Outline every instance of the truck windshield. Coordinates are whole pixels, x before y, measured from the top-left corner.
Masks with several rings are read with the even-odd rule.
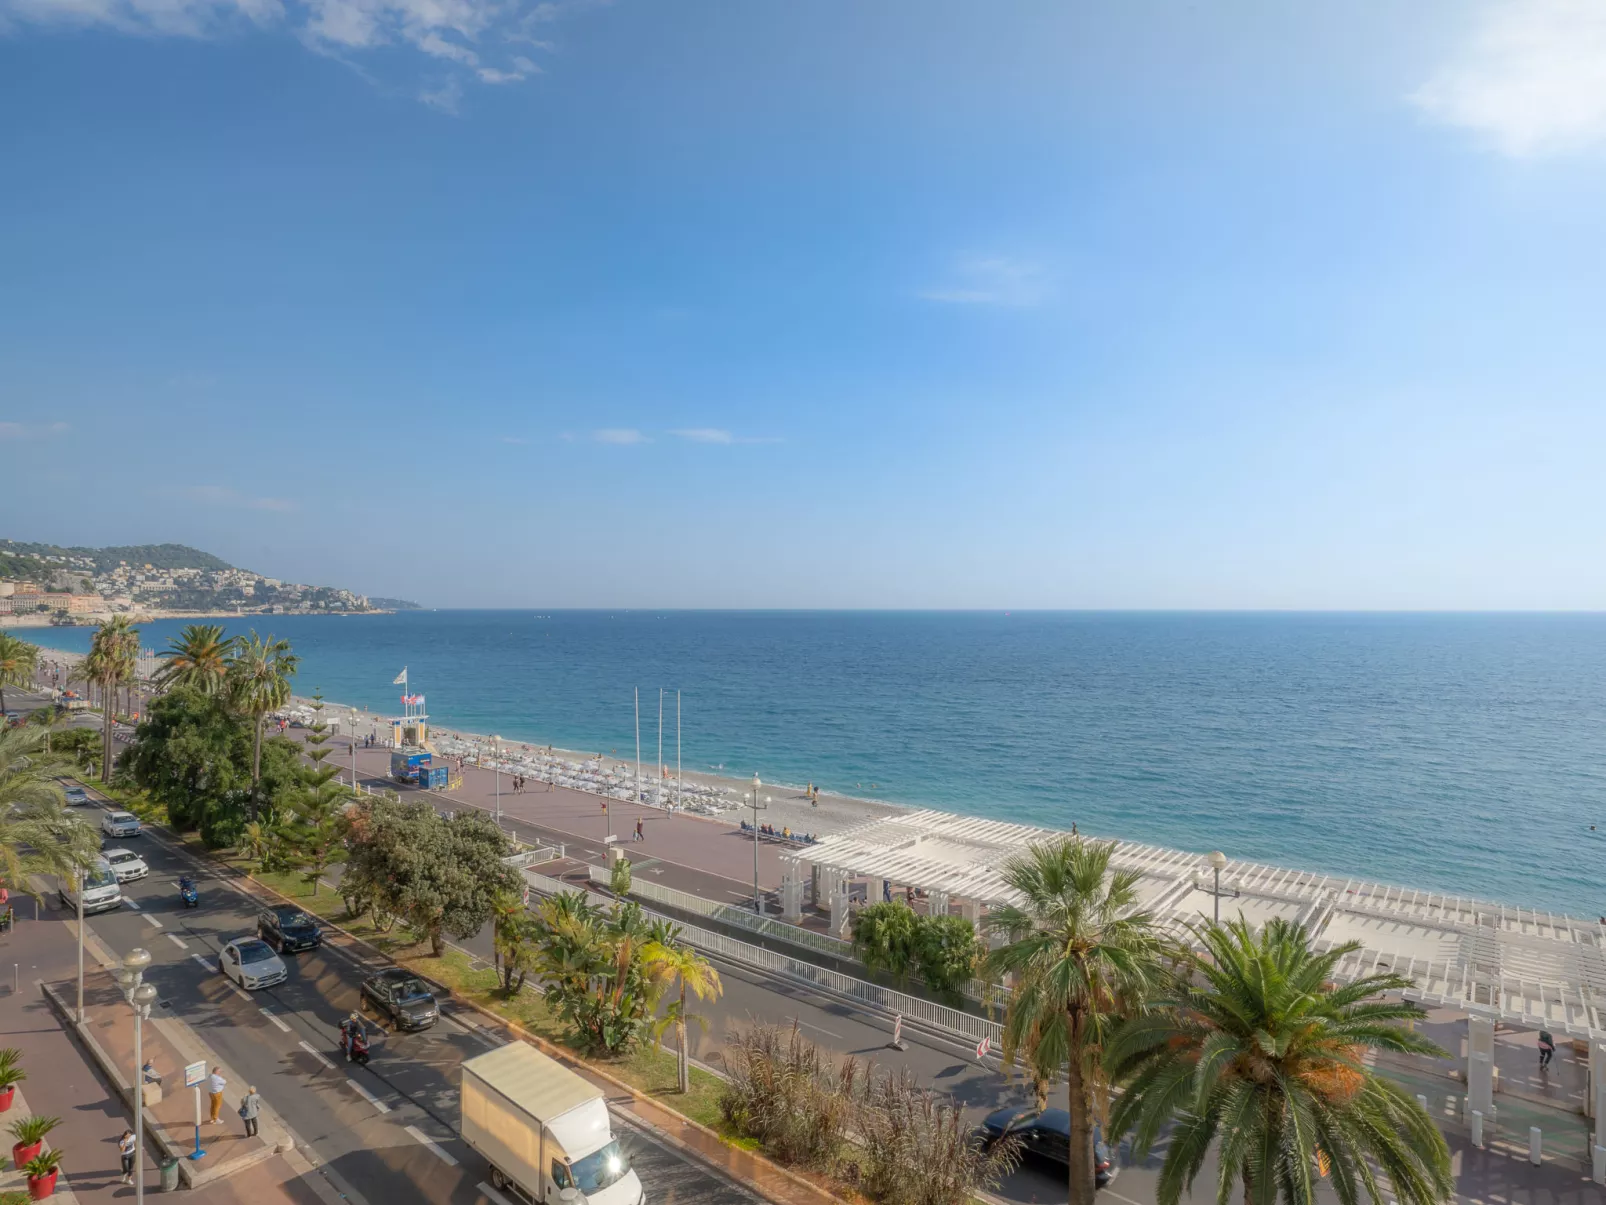
[[[630,1158],[616,1139],[603,1148],[573,1163],[572,1174],[576,1187],[587,1196],[597,1193],[622,1179],[631,1169]]]
[[[114,886],[118,883],[115,875],[108,864],[103,860],[86,870],[84,877],[84,885],[86,890]]]

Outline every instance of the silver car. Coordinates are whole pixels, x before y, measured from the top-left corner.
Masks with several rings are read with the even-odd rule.
[[[219,956],[219,968],[222,974],[248,989],[269,987],[284,982],[288,973],[286,966],[269,945],[257,938],[246,938],[233,941],[224,946]]]
[[[110,811],[103,819],[101,826],[103,834],[113,837],[129,837],[141,835],[141,825],[137,816],[125,811]]]

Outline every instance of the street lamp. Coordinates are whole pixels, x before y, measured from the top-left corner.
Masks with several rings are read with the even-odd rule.
[[[1206,858],[1214,873],[1213,905],[1214,911],[1214,923],[1219,924],[1219,903],[1221,892],[1220,875],[1227,862],[1227,858],[1222,851],[1216,850],[1210,852]]]
[[[354,796],[360,793],[357,756],[359,712],[354,707],[351,712],[351,730],[350,747],[352,764],[353,784]]]
[[[158,996],[157,989],[152,985],[143,982],[143,973],[152,961],[151,953],[141,948],[135,948],[124,957],[121,970],[116,977],[123,990],[125,1000],[132,1006],[135,1017],[134,1058],[134,1107],[136,1124],[135,1171],[136,1201],[143,1203],[143,1081],[142,1026]]]
[[[500,739],[499,735],[493,735],[493,763],[495,774],[495,822],[499,828],[501,821],[500,802],[500,756],[499,751]]]
[[[758,793],[763,785],[756,771],[751,781],[752,797],[750,806],[753,812],[753,879],[755,912],[762,916],[763,910],[759,884],[759,860],[758,856],[759,836],[758,813],[762,810],[767,810],[767,805],[760,805],[758,801]]]

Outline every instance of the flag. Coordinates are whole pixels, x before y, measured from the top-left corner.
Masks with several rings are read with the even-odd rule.
[[[406,666],[393,681],[393,685],[406,685],[408,677],[408,672]]]

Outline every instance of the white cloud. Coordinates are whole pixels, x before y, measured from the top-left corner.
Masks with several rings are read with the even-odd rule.
[[[592,438],[597,442],[615,445],[633,445],[651,442],[639,429],[612,428],[606,428],[593,431]]]
[[[739,436],[725,429],[709,428],[671,429],[670,434],[686,441],[713,445],[764,444],[781,442],[775,437]]]
[[[1050,291],[1043,266],[1036,262],[1000,256],[966,256],[957,261],[951,279],[943,285],[922,291],[918,294],[922,299],[941,303],[1014,307],[1031,307],[1046,301]]]
[[[586,4],[580,1],[559,5],[517,0],[0,0],[0,35],[18,32],[24,25],[98,27],[131,35],[206,38],[255,28],[288,30],[315,51],[340,57],[392,45],[408,45],[433,60],[455,64],[485,84],[507,84],[527,79],[542,69],[525,54],[510,55],[506,62],[487,62],[493,50],[517,44],[522,48],[550,49],[552,44],[529,33]],[[461,95],[461,81],[419,91],[420,100],[437,108],[454,113]]]
[[[296,504],[290,500],[268,497],[250,497],[230,488],[213,485],[195,485],[164,491],[171,495],[208,506],[236,509],[247,509],[283,512],[295,510]]]
[[[1573,150],[1606,140],[1606,4],[1600,0],[1499,0],[1484,7],[1454,55],[1409,97],[1431,119],[1477,132],[1505,154],[1521,157]]]
[[[528,443],[528,440],[522,437],[506,435],[502,435],[497,437],[498,442],[511,445],[524,445]]]
[[[46,424],[27,424],[10,421],[0,421],[0,440],[26,440],[46,438],[66,434],[70,429],[70,425],[59,421]]]

